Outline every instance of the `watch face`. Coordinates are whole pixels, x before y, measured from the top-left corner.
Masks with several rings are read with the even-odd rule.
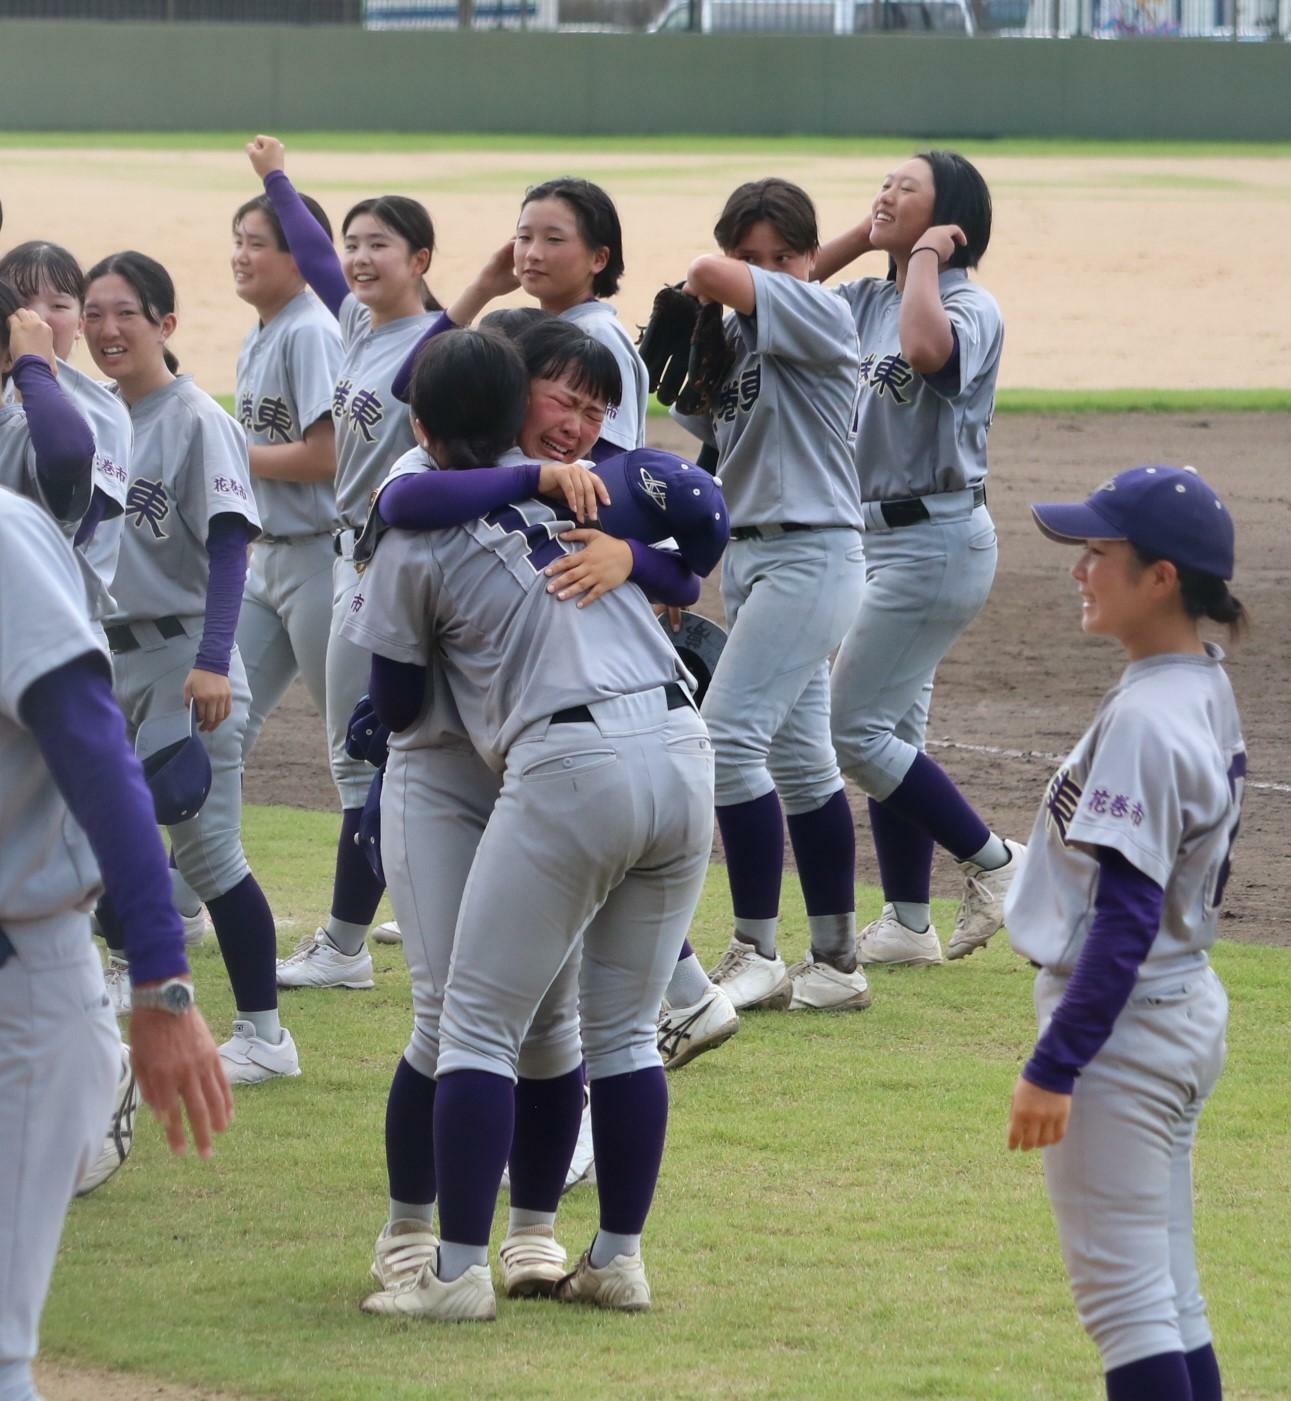
[[[178,1014],[185,1012],[194,1004],[192,989],[183,983],[173,982],[162,990],[162,996],[167,1010],[173,1013]]]

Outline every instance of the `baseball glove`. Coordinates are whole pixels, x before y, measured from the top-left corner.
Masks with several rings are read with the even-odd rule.
[[[642,330],[638,345],[649,375],[649,391],[656,394],[661,404],[668,406],[674,403],[685,381],[690,353],[691,339],[699,311],[698,300],[681,290],[681,284],[663,287],[655,296],[648,323]]]
[[[684,415],[711,413],[715,408],[720,391],[734,362],[734,351],[725,331],[723,307],[718,303],[709,302],[700,306],[691,339],[686,381],[676,400],[677,411]]]

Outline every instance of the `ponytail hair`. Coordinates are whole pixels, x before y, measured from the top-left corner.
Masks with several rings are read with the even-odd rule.
[[[86,273],[86,289],[99,278],[114,274],[121,277],[137,295],[143,315],[152,324],[159,326],[166,315],[174,315],[176,302],[174,284],[168,272],[159,262],[137,251],[129,250],[105,257]],[[179,361],[168,347],[163,347],[163,359],[167,369],[174,375],[179,371]]]
[[[346,234],[353,220],[362,215],[369,215],[383,224],[395,235],[406,243],[413,254],[425,248],[432,262],[435,249],[435,231],[430,214],[420,202],[401,195],[385,195],[360,201],[347,212],[342,225],[342,237]],[[444,310],[423,277],[420,290],[423,309],[429,311]]]
[[[1250,616],[1246,608],[1230,590],[1227,582],[1215,575],[1191,568],[1175,564],[1182,602],[1186,613],[1190,618],[1208,620],[1226,627],[1230,642],[1236,642],[1248,632],[1250,627]],[[1166,558],[1143,551],[1132,545],[1136,557],[1143,567],[1148,567]]]

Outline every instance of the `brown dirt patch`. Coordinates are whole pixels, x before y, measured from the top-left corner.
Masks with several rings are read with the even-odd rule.
[[[1255,942],[1291,945],[1291,928],[1284,922],[1291,866],[1286,833],[1291,809],[1291,712],[1284,667],[1291,652],[1291,615],[1286,604],[1291,567],[1283,533],[1291,491],[1285,477],[1288,420],[1277,415],[1190,417],[1132,415],[1059,419],[1007,415],[992,430],[991,508],[1002,540],[999,570],[989,603],[941,668],[930,728],[934,752],[992,826],[1020,837],[1027,834],[1053,762],[1086,727],[1099,698],[1121,671],[1116,647],[1082,635],[1068,568],[1075,556],[1045,541],[1030,523],[1029,502],[1080,496],[1120,467],[1153,460],[1195,464],[1215,482],[1231,505],[1239,530],[1238,592],[1256,616],[1256,630],[1230,663],[1252,757],[1242,836],[1225,910],[1224,935]],[[330,808],[336,799],[326,771],[321,726],[307,695],[298,683],[269,722],[245,780],[248,800]],[[851,792],[858,819],[858,880],[878,880],[863,801]],[[673,426],[654,420],[651,438],[684,451],[691,440]],[[957,871],[942,857],[935,876],[935,894],[954,895]],[[700,609],[720,619],[721,606],[714,579],[707,582]],[[1015,757],[945,746],[987,746],[1033,756]]]
[[[134,1375],[48,1363],[38,1363],[36,1370],[38,1384],[46,1401],[236,1401],[229,1395],[159,1382]]]

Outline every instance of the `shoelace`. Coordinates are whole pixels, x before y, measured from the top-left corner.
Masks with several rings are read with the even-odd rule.
[[[749,961],[750,955],[740,950],[728,948],[721,958],[712,975],[712,980],[716,982],[721,980],[723,976],[737,972]]]
[[[314,950],[321,947],[317,940],[316,935],[311,934],[302,938],[295,947],[292,953],[284,962],[296,962],[312,954]]]
[[[961,903],[956,922],[956,928],[962,928],[966,921],[966,915],[980,913],[977,908],[969,909],[970,903],[975,907],[994,903],[994,896],[977,875],[965,875],[965,896]]]

